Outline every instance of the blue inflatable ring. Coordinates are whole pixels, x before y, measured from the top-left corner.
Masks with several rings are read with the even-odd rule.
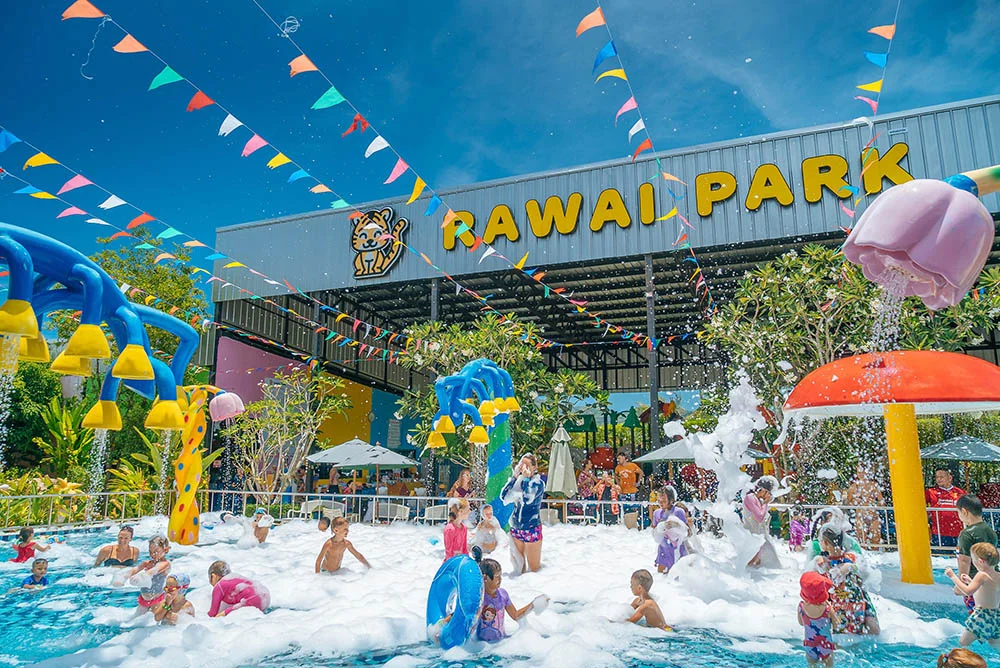
[[[427,603],[427,626],[434,626],[450,613],[452,619],[441,629],[440,644],[444,650],[464,644],[471,635],[478,620],[484,589],[482,574],[478,564],[467,555],[457,555],[444,562],[438,570],[431,585]],[[454,610],[449,613],[449,604],[454,598]]]

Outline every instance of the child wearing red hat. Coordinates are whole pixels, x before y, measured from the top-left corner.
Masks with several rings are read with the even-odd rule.
[[[833,666],[833,654],[835,647],[833,640],[833,610],[829,601],[829,591],[834,585],[829,578],[819,573],[811,571],[803,574],[800,579],[800,593],[801,601],[798,608],[798,621],[804,628],[804,645],[806,649],[806,657],[809,665],[821,664],[829,668]]]

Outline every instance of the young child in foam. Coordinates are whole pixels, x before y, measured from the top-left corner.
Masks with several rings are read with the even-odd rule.
[[[964,648],[956,648],[939,656],[937,662],[937,668],[988,668],[988,664],[981,656],[976,653]]]
[[[502,578],[501,565],[493,559],[483,559],[480,563],[484,584],[484,594],[476,634],[479,640],[487,642],[498,642],[506,636],[504,629],[505,614],[516,621],[532,610],[540,614],[547,606],[549,599],[543,595],[538,597],[526,606],[519,609],[513,604],[506,590],[501,588]]]
[[[269,534],[270,528],[274,522],[274,518],[267,513],[266,509],[262,508],[257,508],[254,514],[252,523],[253,529],[253,534],[259,544],[263,544],[266,540]]]
[[[209,617],[225,616],[234,611],[244,607],[253,607],[264,613],[270,604],[270,598],[269,591],[262,584],[231,573],[229,565],[224,561],[216,561],[211,564],[208,572],[210,584],[213,586],[211,606],[208,612]]]
[[[41,544],[33,540],[34,534],[34,529],[30,527],[23,527],[19,532],[18,537],[18,541],[11,546],[17,553],[15,557],[8,560],[9,562],[18,563],[24,563],[35,557],[36,550],[44,552],[50,550],[51,546]]]
[[[631,605],[636,612],[629,618],[629,622],[638,624],[643,620],[648,628],[657,628],[669,631],[673,630],[666,623],[660,608],[650,594],[650,590],[653,583],[653,577],[649,571],[643,569],[634,572],[631,577],[631,592],[636,596]]]
[[[753,492],[744,495],[743,502],[743,522],[745,527],[750,533],[764,537],[764,542],[760,549],[747,565],[755,568],[760,567],[770,568],[781,567],[773,546],[768,539],[769,519],[769,504],[773,498],[773,494],[778,485],[778,481],[772,476],[763,476],[756,481]]]
[[[671,485],[660,488],[657,494],[658,509],[654,511],[653,518],[654,539],[657,539],[658,547],[655,564],[659,573],[667,573],[679,559],[689,554],[685,543],[690,532],[685,511],[676,506],[676,491]]]
[[[973,545],[970,549],[970,555],[977,572],[975,576],[971,578],[967,575],[958,576],[951,568],[946,569],[945,574],[964,595],[974,597],[975,608],[965,621],[965,628],[959,642],[964,648],[976,640],[989,643],[993,647],[1000,648],[1000,573],[996,568],[1000,557],[1000,553],[994,545],[984,542]]]
[[[812,562],[814,570],[829,577],[834,584],[832,606],[835,612],[833,628],[834,633],[862,634],[878,634],[880,630],[876,611],[865,589],[856,561],[856,555],[844,549],[844,532],[829,525],[821,529],[819,538],[823,553]]]
[[[48,560],[43,558],[34,559],[30,575],[22,581],[21,586],[24,589],[40,589],[50,585],[46,576],[48,568]]]
[[[331,573],[340,570],[344,553],[348,551],[367,568],[371,568],[370,564],[360,552],[356,550],[351,542],[347,540],[349,529],[349,523],[346,518],[338,517],[332,521],[331,530],[334,536],[325,542],[317,558],[315,565],[315,573],[320,573],[324,570]]]
[[[195,613],[193,605],[186,598],[186,593],[190,585],[190,578],[183,574],[171,574],[166,580],[164,590],[165,594],[161,603],[154,608],[154,619],[158,622],[169,625],[176,625],[181,614],[193,617]]]
[[[805,542],[810,532],[808,519],[802,507],[797,505],[792,508],[790,515],[789,530],[789,549],[794,552],[802,552],[805,548]]]
[[[163,535],[157,535],[149,540],[149,559],[137,565],[128,572],[125,578],[141,589],[137,600],[139,607],[137,612],[142,613],[161,603],[164,597],[164,586],[171,567],[170,562],[165,558],[170,548],[168,540]],[[118,585],[120,581],[114,579],[113,584]]]
[[[834,583],[822,574],[810,571],[803,574],[800,578],[800,595],[801,601],[798,607],[798,623],[804,627],[804,637],[803,644],[806,649],[806,657],[809,665],[821,664],[832,668],[835,645],[833,641],[833,627],[834,611],[829,601],[829,592]]]
[[[449,521],[445,526],[443,533],[445,552],[445,561],[459,554],[469,555],[468,542],[468,532],[465,522],[468,518],[470,513],[470,504],[465,498],[453,498],[448,501],[449,515]]]
[[[851,526],[849,522],[841,509],[833,506],[821,509],[814,518],[811,531],[811,539],[805,545],[807,559],[812,560],[821,555],[822,551],[819,539],[820,530],[825,526],[833,526],[844,534],[844,545],[846,550],[853,553],[859,557],[863,554],[862,548],[854,536],[850,534]]]
[[[319,519],[317,527],[321,533],[325,533],[329,529],[331,522],[329,518],[324,516]]]
[[[482,518],[478,524],[475,531],[472,542],[474,547],[479,547],[482,552],[486,554],[492,553],[498,545],[498,532],[502,533],[502,529],[498,521],[493,514],[493,507],[489,504],[485,504],[481,510]]]

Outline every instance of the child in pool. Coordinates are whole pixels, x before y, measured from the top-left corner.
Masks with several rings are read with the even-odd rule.
[[[164,599],[154,610],[154,617],[157,622],[170,625],[176,625],[180,614],[184,614],[193,617],[195,613],[193,605],[186,598],[186,593],[190,585],[190,578],[183,574],[172,574],[166,579],[164,588],[165,594]]]
[[[473,544],[481,549],[483,553],[489,554],[493,552],[498,545],[497,531],[501,530],[500,524],[493,515],[493,510],[491,504],[486,504],[481,508],[482,518],[476,528],[473,540]]]
[[[830,579],[820,573],[809,571],[800,576],[800,595],[801,601],[798,608],[798,623],[804,627],[804,637],[803,644],[806,649],[806,657],[809,665],[823,664],[829,668],[833,667],[833,654],[835,647],[833,640],[833,629],[834,611],[829,601],[829,591],[834,586]]]
[[[17,552],[15,557],[8,560],[9,562],[18,563],[23,563],[35,557],[36,550],[44,552],[49,550],[50,546],[39,544],[33,540],[34,534],[34,529],[30,527],[24,527],[19,531],[18,538],[18,542],[11,545]]]
[[[498,642],[505,637],[504,627],[505,613],[515,620],[519,619],[534,607],[534,601],[519,609],[514,606],[506,590],[500,587],[502,580],[501,565],[493,559],[483,559],[480,563],[484,584],[484,595],[475,637],[484,642]]]
[[[211,605],[208,613],[209,617],[223,616],[243,607],[254,607],[264,613],[270,604],[269,591],[261,584],[231,573],[230,568],[226,562],[220,560],[212,563],[208,570],[209,581],[213,588]]]
[[[939,656],[937,662],[937,668],[988,668],[988,664],[981,656],[976,653],[964,648],[956,648]]]
[[[460,554],[468,555],[468,532],[464,523],[469,516],[470,512],[469,502],[465,498],[449,500],[449,521],[445,526],[443,535],[445,550],[445,560]]]
[[[48,567],[48,561],[42,557],[34,560],[30,575],[21,582],[21,587],[25,589],[36,589],[48,586],[49,582],[46,576]]]
[[[810,532],[809,524],[809,520],[801,506],[796,505],[791,509],[789,527],[789,550],[796,552],[802,552],[805,548],[805,541]]]
[[[688,519],[684,511],[675,505],[676,499],[676,490],[670,486],[665,486],[658,491],[657,500],[659,507],[653,514],[653,527],[656,528],[661,523],[666,523],[667,530],[659,544],[655,562],[659,573],[667,573],[680,558],[687,556],[688,552],[685,542],[688,534]]]
[[[658,628],[667,631],[673,630],[666,623],[660,608],[649,592],[653,583],[653,577],[648,570],[642,569],[634,572],[631,577],[631,591],[636,597],[631,604],[635,612],[628,621],[637,625],[643,620],[648,628]]]
[[[834,585],[832,606],[835,613],[833,628],[833,633],[866,634],[878,634],[880,630],[876,611],[863,585],[862,579],[856,563],[856,555],[845,551],[844,546],[845,539],[843,532],[828,525],[820,533],[820,543],[823,553],[813,561],[814,569],[830,578]]]
[[[992,647],[1000,648],[1000,575],[996,568],[1000,557],[1000,553],[994,545],[984,542],[974,544],[970,549],[970,554],[973,564],[978,571],[974,578],[964,575],[960,577],[950,568],[946,569],[945,574],[964,595],[974,597],[975,607],[966,620],[964,630],[959,641],[963,647],[971,645],[976,639],[989,643]]]
[[[253,532],[254,536],[257,540],[258,544],[263,544],[266,540],[274,520],[267,512],[265,508],[257,508],[254,514],[252,522]]]
[[[164,586],[171,567],[170,562],[165,558],[170,548],[168,540],[163,535],[157,535],[149,540],[149,559],[131,569],[126,577],[126,580],[136,579],[140,587],[140,592],[137,600],[139,607],[138,612],[142,613],[153,608],[162,602],[164,598]],[[135,578],[139,574],[144,574],[145,578]]]
[[[372,567],[361,553],[356,550],[351,542],[346,539],[350,528],[347,518],[339,517],[332,521],[331,530],[334,536],[325,542],[316,560],[315,570],[317,574],[324,570],[328,572],[335,572],[340,569],[345,551],[350,551],[353,556],[367,568]]]
[[[317,528],[321,533],[325,533],[330,527],[330,519],[324,516],[319,519]]]
[[[743,524],[750,533],[766,536],[764,544],[747,565],[754,568],[761,567],[765,551],[771,551],[770,545],[766,539],[768,533],[769,517],[769,505],[773,498],[773,491],[778,485],[777,480],[772,476],[763,476],[756,481],[754,490],[743,497],[743,511],[742,516]]]

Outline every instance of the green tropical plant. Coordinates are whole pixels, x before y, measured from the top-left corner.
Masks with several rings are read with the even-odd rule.
[[[159,489],[161,480],[167,480],[167,486],[171,485],[172,466],[164,474],[163,461],[173,462],[173,452],[164,457],[163,444],[152,442],[141,429],[135,428],[136,434],[145,447],[147,452],[132,453],[130,456],[138,465],[128,460],[120,460],[117,467],[107,471],[111,476],[109,483],[109,490],[120,492],[142,491]],[[202,457],[202,478],[206,480],[211,464],[224,452],[222,447]],[[172,438],[170,446],[172,450],[175,442]]]
[[[4,528],[60,522],[82,521],[84,514],[85,503],[80,484],[61,478],[53,478],[34,471],[29,471],[17,476],[8,476],[0,478],[0,506],[7,521]],[[9,497],[35,496],[58,494],[57,498],[11,498]]]
[[[53,397],[40,416],[45,426],[47,433],[45,437],[34,437],[34,442],[44,455],[40,463],[51,473],[59,477],[66,476],[83,480],[86,476],[86,467],[94,437],[94,430],[81,426],[85,413],[84,404],[79,402],[64,406],[57,397]]]

